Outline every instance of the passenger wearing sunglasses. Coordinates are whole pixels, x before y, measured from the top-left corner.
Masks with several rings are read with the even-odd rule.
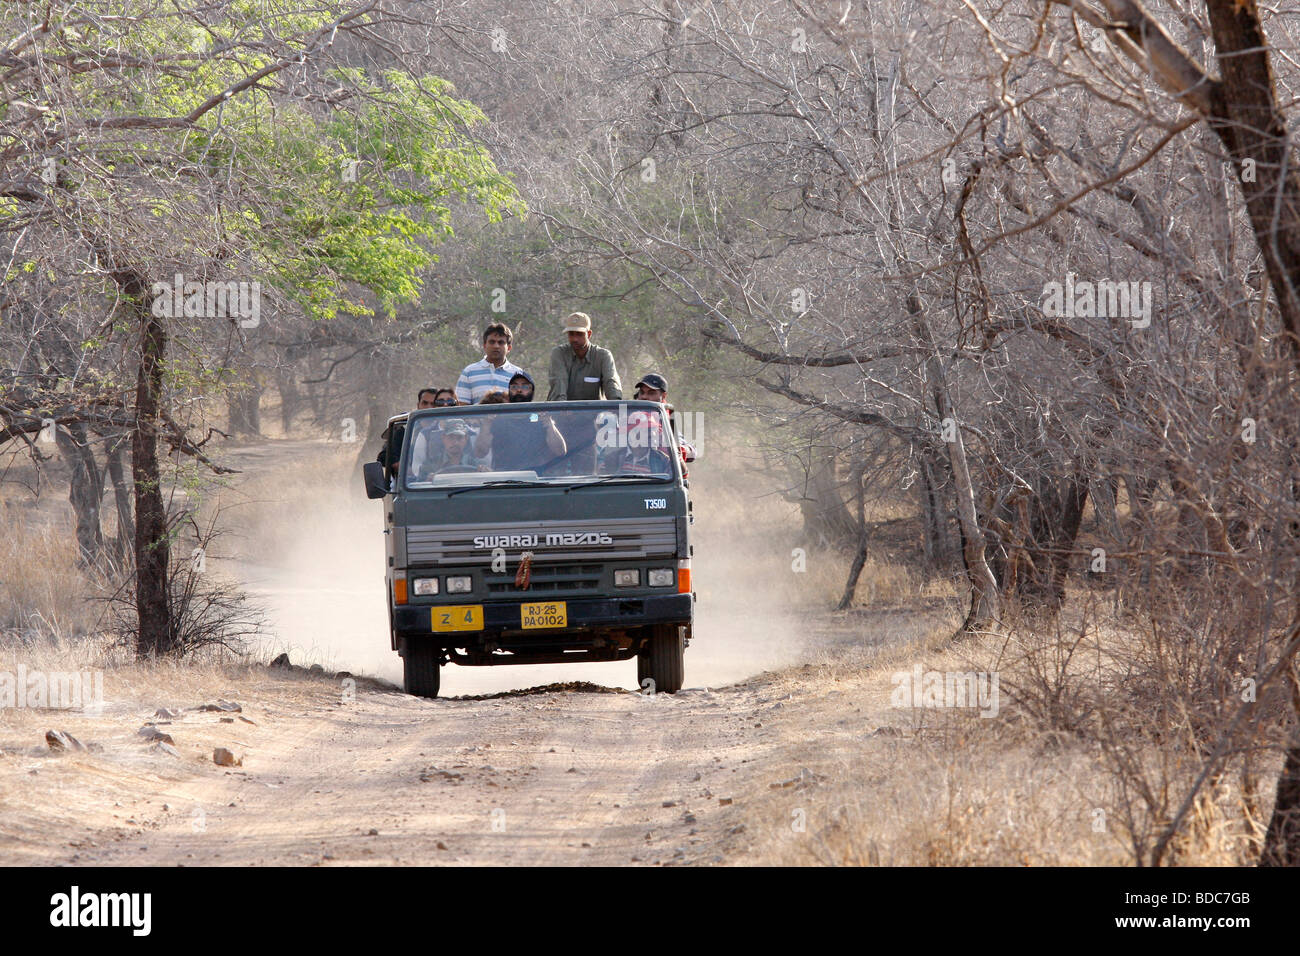
[[[390,478],[396,477],[401,448],[405,430],[403,425],[399,424],[386,430],[382,436],[384,444],[375,460],[383,465]],[[417,395],[417,409],[437,407],[444,404],[456,404],[454,394],[450,388],[422,388]],[[441,398],[451,398],[448,402],[441,402]]]

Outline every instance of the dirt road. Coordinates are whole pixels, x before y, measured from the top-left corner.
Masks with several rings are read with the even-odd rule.
[[[699,689],[652,697],[588,684],[542,688],[481,699],[421,700],[375,683],[268,670],[238,675],[241,712],[185,710],[173,719],[155,717],[145,695],[95,718],[38,714],[5,729],[0,774],[0,859],[7,863],[128,865],[421,864],[720,864],[748,852],[754,827],[752,797],[780,787],[792,744],[806,739],[807,723],[825,718],[808,712],[792,723],[790,708],[810,701],[788,678],[762,677],[721,690]],[[98,747],[98,752],[53,754],[37,741],[39,728],[52,721]],[[136,731],[147,722],[170,736],[177,756],[145,742]],[[220,745],[242,758],[242,767],[221,768],[211,758]],[[821,743],[834,748],[833,728]]]

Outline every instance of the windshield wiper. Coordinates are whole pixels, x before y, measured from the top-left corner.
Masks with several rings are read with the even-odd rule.
[[[449,498],[463,492],[489,487],[510,486],[545,487],[553,487],[552,483],[543,481],[518,479],[500,479],[477,484],[466,485],[449,492],[447,496]]]
[[[648,481],[658,483],[673,482],[673,476],[665,476],[630,474],[613,474],[601,478],[596,481],[577,483],[565,487],[565,494],[576,489],[598,485],[617,480],[625,480]]]

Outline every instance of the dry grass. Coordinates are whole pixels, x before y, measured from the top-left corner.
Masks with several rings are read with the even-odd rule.
[[[1095,679],[1098,659],[1114,670],[1142,635],[1115,627],[1092,632],[1062,668],[1056,685],[1041,685],[1043,664],[1016,644],[1029,641],[1041,651],[1079,625],[1079,618],[1033,632],[953,643],[949,640],[961,617],[938,609],[927,616],[915,609],[905,616],[879,610],[858,616],[855,628],[828,621],[826,629],[839,635],[814,662],[763,676],[763,695],[782,704],[781,710],[760,715],[765,726],[778,726],[785,743],[766,771],[773,781],[799,780],[793,786],[758,792],[746,808],[745,821],[754,843],[736,862],[788,865],[1131,865],[1145,860],[1161,821],[1135,796],[1133,776],[1119,773],[1113,756],[1090,734],[1065,732],[1042,713],[1042,701],[1075,678]],[[1253,864],[1272,793],[1244,793],[1241,775],[1226,773],[1199,801],[1165,861],[1178,866],[1237,866]],[[922,671],[998,673],[999,707],[996,716],[983,719],[972,709],[898,707],[892,699],[896,675],[919,665]],[[1201,764],[1177,744],[1163,746],[1138,738],[1131,749],[1150,788],[1177,802]],[[1255,775],[1272,781],[1280,760],[1274,757],[1256,765]]]
[[[124,638],[122,623],[133,615],[129,605],[130,591],[122,587],[123,577],[108,557],[108,548],[97,563],[88,567],[80,564],[72,508],[61,492],[66,478],[58,460],[46,464],[42,492],[37,498],[22,486],[35,487],[35,471],[28,462],[10,465],[7,484],[0,484],[0,511],[5,523],[5,533],[0,539],[0,650],[7,644],[17,646],[49,645],[68,650],[85,643],[89,649]],[[180,522],[172,548],[173,572],[182,573],[189,567],[192,549],[206,533],[205,521],[231,491],[232,481],[188,484],[187,488],[170,491],[173,510],[194,509],[196,521]],[[217,548],[207,539],[210,574],[196,578],[204,593],[230,585],[229,576],[221,570],[228,541],[222,540]],[[117,532],[110,487],[101,506],[102,533],[107,543]],[[276,504],[268,500],[255,520],[265,520]]]
[[[820,694],[836,705],[832,714],[813,700],[801,705],[794,737],[805,733],[807,742],[787,749],[785,768],[775,776],[806,777],[810,785],[758,793],[748,815],[758,843],[746,861],[786,865],[1122,865],[1131,861],[1114,828],[1094,829],[1096,810],[1107,802],[1106,785],[1093,760],[1079,748],[1062,748],[1051,740],[1020,735],[1004,721],[988,720],[951,710],[901,710],[889,706],[890,675],[883,669],[834,681],[832,692],[820,685]],[[775,680],[771,690],[801,696],[809,687],[802,676]],[[959,661],[942,655],[926,657],[925,669],[949,670]]]
[[[1176,638],[1175,620],[1162,619],[1156,629],[1142,616],[1116,618],[1088,592],[1075,592],[1059,618],[1011,620],[998,647],[986,650],[984,658],[1004,672],[1004,692],[1027,723],[1089,746],[1096,755],[1099,768],[1115,784],[1106,809],[1130,845],[1132,859],[1150,863],[1157,842],[1195,787],[1231,717],[1242,704],[1236,677],[1241,660],[1230,661],[1227,674],[1212,659],[1207,646]],[[1225,761],[1200,790],[1162,862],[1202,865],[1237,865],[1254,862],[1262,846],[1272,788],[1282,757],[1267,747],[1273,732],[1267,720],[1228,739]],[[1260,716],[1277,711],[1277,700],[1258,704]]]
[[[94,633],[102,617],[103,604],[95,600],[106,581],[102,575],[79,567],[71,515],[57,513],[53,502],[43,503],[39,507],[11,494],[3,507],[6,520],[5,534],[0,538],[0,634],[9,633],[29,639],[51,637],[72,640]]]

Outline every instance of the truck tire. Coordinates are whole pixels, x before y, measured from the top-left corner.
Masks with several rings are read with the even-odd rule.
[[[408,640],[403,642],[404,686],[405,692],[414,696],[429,698],[437,698],[440,686],[440,665],[438,649],[425,642],[413,642]]]
[[[638,656],[638,684],[644,688],[644,681],[647,677],[654,681],[654,692],[674,693],[680,690],[684,682],[684,643],[675,624],[655,626],[646,647]]]

